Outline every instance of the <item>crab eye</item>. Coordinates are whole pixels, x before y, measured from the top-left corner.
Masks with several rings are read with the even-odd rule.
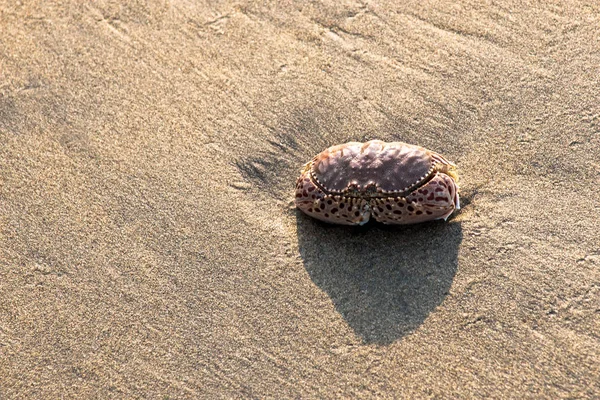
[[[356,183],[352,183],[348,185],[347,189],[346,189],[348,193],[354,195],[358,193],[359,189],[358,190],[358,186]]]
[[[366,190],[366,193],[371,194],[371,195],[377,192],[377,186],[375,183],[371,182],[366,186],[365,192]]]

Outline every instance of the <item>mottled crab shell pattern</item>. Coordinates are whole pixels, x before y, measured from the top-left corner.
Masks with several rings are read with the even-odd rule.
[[[352,142],[328,148],[304,166],[296,185],[295,203],[298,208],[309,216],[331,223],[350,225],[363,225],[372,217],[376,220],[385,224],[411,224],[438,219],[447,219],[454,210],[460,209],[457,180],[456,166],[441,155],[421,147],[399,142],[388,143],[376,140],[364,143]]]

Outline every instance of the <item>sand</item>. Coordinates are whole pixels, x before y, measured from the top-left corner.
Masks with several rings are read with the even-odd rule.
[[[173,1],[127,2],[1,2],[0,7],[0,398],[502,398],[591,398],[600,396],[600,66],[600,9],[596,2],[473,2],[433,1],[331,2],[205,2]],[[376,139],[414,143],[442,153],[460,166],[463,209],[449,221],[393,229],[373,223],[361,228],[336,227],[314,221],[293,209],[293,185],[303,163],[331,144]]]

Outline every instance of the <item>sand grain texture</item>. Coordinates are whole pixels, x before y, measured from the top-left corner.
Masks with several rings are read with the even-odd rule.
[[[378,2],[187,2],[0,2],[0,399],[10,398],[590,398],[600,396],[600,196],[600,9],[596,2],[527,2],[502,0],[494,3],[438,1]],[[329,145],[373,139],[411,142],[439,152],[459,164],[464,208],[452,221],[398,229],[371,224],[360,229],[329,226],[309,219],[290,207],[295,179],[302,164]]]

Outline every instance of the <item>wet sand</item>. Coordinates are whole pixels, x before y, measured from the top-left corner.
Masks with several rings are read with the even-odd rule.
[[[252,2],[152,2],[131,5],[114,2],[0,4],[0,398],[591,398],[600,396],[600,160],[600,8],[593,2],[529,3],[502,1],[491,4],[442,2],[285,2],[259,6]],[[370,223],[360,228],[337,227],[314,221],[292,206],[294,182],[302,164],[329,145],[372,139],[408,141],[442,153],[460,166],[462,210],[449,221],[393,228]]]

